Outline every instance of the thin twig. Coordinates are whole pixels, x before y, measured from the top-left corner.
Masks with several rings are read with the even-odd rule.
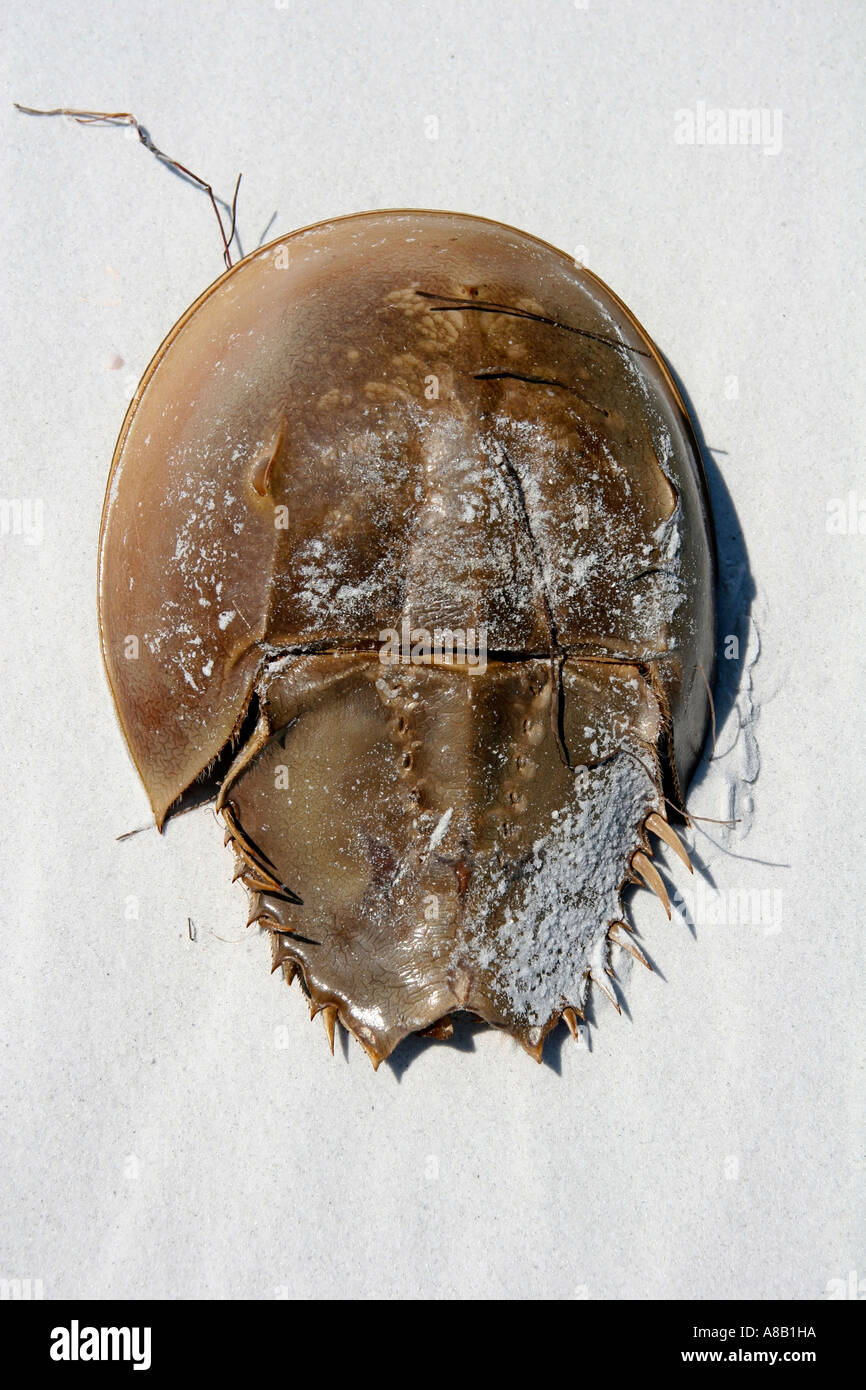
[[[700,671],[702,676],[708,697],[711,720],[712,744],[712,753],[709,762],[715,756],[716,748],[716,722],[713,697],[707,677],[703,667],[701,663],[697,663],[697,667]]]
[[[125,832],[115,837],[118,842],[124,841],[129,839],[136,835],[148,830],[155,829],[155,822],[152,821],[145,825],[137,827],[127,832]]]
[[[718,819],[695,815],[693,812],[687,812],[676,803],[666,797],[662,797],[664,801],[688,821],[699,821],[721,825],[729,829],[735,828],[740,822],[740,818],[732,819]]]
[[[128,125],[135,130],[141,143],[162,163],[206,192],[217,220],[223,245],[223,256],[226,267],[231,269],[232,261],[230,247],[235,237],[237,200],[242,175],[238,177],[231,206],[217,198],[211,185],[205,180],[158,148],[147,131],[131,113],[123,112],[110,113],[68,108],[41,109],[31,108],[15,102],[14,106],[23,113],[39,116],[66,116],[81,124]],[[230,234],[227,238],[218,203],[231,215]]]

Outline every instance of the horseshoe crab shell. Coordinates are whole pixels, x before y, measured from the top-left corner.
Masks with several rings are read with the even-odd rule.
[[[376,1063],[410,1032],[447,1032],[449,1015],[462,1009],[512,1033],[539,1060],[545,1035],[562,1016],[573,1027],[593,980],[609,994],[610,940],[628,944],[620,894],[629,880],[664,889],[652,863],[648,829],[677,845],[664,808],[681,800],[704,742],[715,648],[713,531],[699,454],[681,398],[656,349],[629,311],[597,278],[536,238],[478,217],[406,210],[353,215],[287,235],[239,262],[192,305],[159,349],[130,406],[115,452],[100,531],[99,606],[103,654],[121,725],[160,826],[198,781],[216,798],[259,924],[272,935],[275,966],[300,979],[314,1011],[349,1028]]]

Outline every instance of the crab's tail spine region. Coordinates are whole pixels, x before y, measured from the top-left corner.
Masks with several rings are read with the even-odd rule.
[[[291,953],[291,934],[284,926],[264,915],[255,918],[259,927],[270,931],[272,938],[272,973],[282,967],[286,984],[290,986],[297,977],[308,999],[311,1019],[321,1014],[332,1057],[335,1050],[336,1025],[338,1021],[360,1043],[376,1071],[384,1058],[368,1040],[358,1036],[347,1021],[340,1015],[339,1006],[333,1002],[320,1003],[311,998],[305,984],[302,968]]]
[[[645,885],[655,892],[661,901],[669,921],[672,915],[670,901],[663,881],[658,871],[644,852],[640,850],[633,852],[630,862],[633,881],[637,882],[642,879]]]
[[[254,859],[246,842],[233,833],[235,827],[229,822],[224,842],[230,844],[238,857],[233,881],[240,879],[252,896],[247,925],[257,925],[272,935],[272,973],[282,966],[287,985],[292,984],[301,969],[291,950],[291,930],[269,916],[261,895],[273,891],[270,871],[257,855]],[[653,854],[648,837],[650,832],[664,842],[693,874],[693,868],[686,848],[667,820],[654,810],[645,817],[641,828],[640,847],[634,850],[629,861],[628,880],[655,891],[670,919],[672,914],[668,894],[660,874],[652,862]],[[340,1016],[338,1004],[332,1002],[322,1003],[310,999],[311,1019],[321,1012],[330,1050],[334,1054],[336,1024],[338,1019],[364,1048],[376,1071],[384,1058],[367,1039],[358,1036]],[[652,972],[653,966],[633,939],[633,928],[622,918],[610,923],[606,940],[620,948]],[[595,985],[621,1015],[622,1007],[608,977],[615,978],[613,969],[607,963],[603,969],[588,971],[586,988]],[[576,1004],[566,1004],[558,1016],[567,1026],[575,1042],[581,1037],[578,1020],[585,1022],[584,1009]],[[541,1062],[546,1034],[558,1019],[552,1019],[541,1035],[523,1045],[536,1061]],[[454,1031],[449,1018],[446,1028],[436,1024],[424,1031],[426,1036],[448,1038]]]
[[[333,1004],[318,1005],[310,1000],[310,1010],[311,1022],[317,1015],[321,1014],[329,1044],[331,1056],[334,1056],[335,1026],[339,1015],[337,1006]]]
[[[625,922],[617,921],[612,924],[608,932],[608,939],[625,951],[652,972],[653,968],[651,964],[629,934],[631,930]]]
[[[605,976],[605,972],[598,972],[594,970],[590,972],[589,977],[591,981],[608,999],[621,1016],[622,1011],[621,1006],[615,992]]]
[[[580,1033],[578,1022],[578,1015],[583,1022],[584,1016],[583,1011],[572,1006],[568,1006],[562,1010],[562,1018],[568,1028],[575,1043],[579,1042]]]
[[[681,860],[693,875],[693,868],[687,851],[680,838],[671,825],[656,812],[651,812],[645,819],[645,828],[650,831],[665,842]]]
[[[680,859],[692,874],[693,868],[689,855],[680,838],[662,815],[654,810],[645,817],[642,826],[641,848],[634,850],[629,861],[629,880],[646,887],[657,894],[670,921],[672,915],[669,897],[663,880],[651,860],[654,856],[647,837],[650,832],[665,843]],[[633,939],[633,927],[623,919],[611,922],[607,934],[608,941],[619,947],[652,972],[653,966]],[[621,1007],[611,987],[601,972],[594,971],[589,973],[589,980],[598,987],[621,1014]],[[561,1016],[577,1042],[578,1035],[572,1006],[562,1009]],[[607,973],[613,976],[613,971],[606,966]]]

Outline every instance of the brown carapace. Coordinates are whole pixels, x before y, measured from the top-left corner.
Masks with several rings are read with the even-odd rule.
[[[655,347],[628,310],[596,277],[536,238],[484,219],[438,212],[392,211],[351,216],[293,233],[246,257],[208,289],[173,329],[149,367],[122,426],[107,491],[101,535],[99,602],[104,657],[121,724],[160,825],[193,795],[212,794],[252,902],[251,920],[271,934],[274,964],[298,979],[332,1039],[337,1018],[378,1062],[411,1032],[448,1036],[451,1014],[463,1010],[511,1033],[539,1060],[546,1034],[562,1017],[574,1033],[593,982],[612,999],[611,941],[641,958],[623,920],[622,890],[632,881],[667,893],[652,859],[651,832],[686,858],[665,811],[679,805],[704,743],[715,647],[713,526],[698,449],[680,396]]]

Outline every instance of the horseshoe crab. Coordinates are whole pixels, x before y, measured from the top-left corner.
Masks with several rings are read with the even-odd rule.
[[[654,888],[670,911],[649,836],[659,836],[689,863],[665,808],[679,806],[704,742],[715,653],[714,560],[711,516],[698,448],[672,376],[634,316],[596,277],[535,237],[477,217],[395,210],[349,216],[283,236],[231,268],[193,304],[157,351],[128,410],[114,455],[100,532],[99,605],[103,655],[121,725],[160,826],[195,793],[214,796],[258,925],[272,937],[274,967],[298,979],[332,1039],[337,1018],[377,1063],[411,1032],[447,1036],[453,1012],[464,1010],[511,1034],[540,1061],[545,1036],[562,1017],[574,1033],[592,982],[612,999],[611,942],[642,958],[623,919],[622,890],[630,881]]]

